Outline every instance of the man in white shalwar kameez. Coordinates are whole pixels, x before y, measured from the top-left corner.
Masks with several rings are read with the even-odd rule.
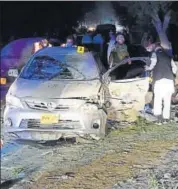
[[[154,99],[154,103],[153,112],[155,116],[157,116],[158,120],[158,124],[166,123],[170,120],[171,104],[171,98],[175,90],[174,83],[175,75],[177,71],[177,67],[174,61],[164,50],[161,46],[156,44],[151,41],[148,41],[145,45],[146,50],[151,53],[151,62],[150,66],[147,66],[146,69],[148,71],[152,71],[153,75],[153,85]]]

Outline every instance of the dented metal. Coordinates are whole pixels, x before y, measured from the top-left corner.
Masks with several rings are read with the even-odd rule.
[[[145,101],[145,97],[148,91],[149,85],[149,80],[150,79],[146,78],[139,79],[141,78],[137,79],[131,80],[126,80],[112,81],[109,85],[110,96],[111,102],[111,106],[108,110],[109,114],[108,115],[109,119],[113,120],[122,121],[126,120],[129,121],[133,121],[137,120],[138,112],[144,109]]]
[[[10,88],[6,97],[7,102],[4,114],[4,119],[5,127],[7,132],[14,133],[19,137],[24,139],[41,140],[55,140],[61,137],[68,137],[89,135],[93,136],[102,137],[107,134],[107,126],[106,124],[107,118],[120,121],[125,119],[128,120],[130,119],[135,120],[137,116],[137,112],[143,109],[145,102],[145,96],[148,90],[149,81],[148,78],[141,78],[129,80],[115,81],[111,81],[109,75],[114,68],[110,69],[102,78],[98,77],[102,72],[97,65],[98,64],[93,57],[92,51],[84,54],[88,56],[90,61],[84,63],[86,65],[79,65],[75,63],[76,68],[84,75],[89,75],[89,73],[93,73],[94,78],[85,80],[65,79],[67,80],[31,80],[18,77]],[[48,114],[54,114],[58,116],[58,120],[53,124],[44,124],[40,123],[41,116],[47,113]],[[50,51],[60,52],[60,48],[56,48],[50,47]],[[47,48],[44,52],[50,54]],[[75,48],[71,51],[75,54]],[[146,61],[145,57],[140,59]],[[59,55],[53,54],[57,57]]]

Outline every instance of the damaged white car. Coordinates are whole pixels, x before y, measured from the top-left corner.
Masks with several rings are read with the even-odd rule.
[[[143,109],[145,103],[144,99],[148,90],[149,82],[147,77],[131,79],[132,80],[112,80],[110,76],[112,72],[118,65],[106,72],[97,54],[92,52],[77,53],[77,48],[52,47],[43,49],[33,55],[24,67],[10,88],[6,96],[6,107],[4,113],[4,123],[6,131],[22,139],[37,140],[56,140],[62,137],[72,137],[88,135],[102,137],[106,135],[107,131],[107,118],[118,120],[123,119],[122,111],[125,111],[127,118],[132,110],[137,111]],[[142,58],[145,62],[148,60]]]

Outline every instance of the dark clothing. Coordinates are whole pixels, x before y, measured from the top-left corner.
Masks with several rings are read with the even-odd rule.
[[[163,49],[159,49],[155,52],[157,57],[157,62],[153,70],[153,84],[158,80],[165,78],[165,79],[174,80],[174,76],[172,71],[171,62],[171,57],[169,57]]]

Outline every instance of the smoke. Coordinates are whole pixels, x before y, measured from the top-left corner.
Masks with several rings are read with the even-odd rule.
[[[95,7],[91,12],[87,12],[84,17],[84,21],[86,25],[95,25],[95,26],[99,24],[114,24],[119,21],[116,15],[116,13],[111,3],[111,2],[98,1],[96,2],[95,3]]]
[[[117,20],[115,11],[111,3],[112,2],[95,2],[95,8],[96,6],[95,12],[97,16],[97,17],[101,24],[110,23],[115,22]]]

